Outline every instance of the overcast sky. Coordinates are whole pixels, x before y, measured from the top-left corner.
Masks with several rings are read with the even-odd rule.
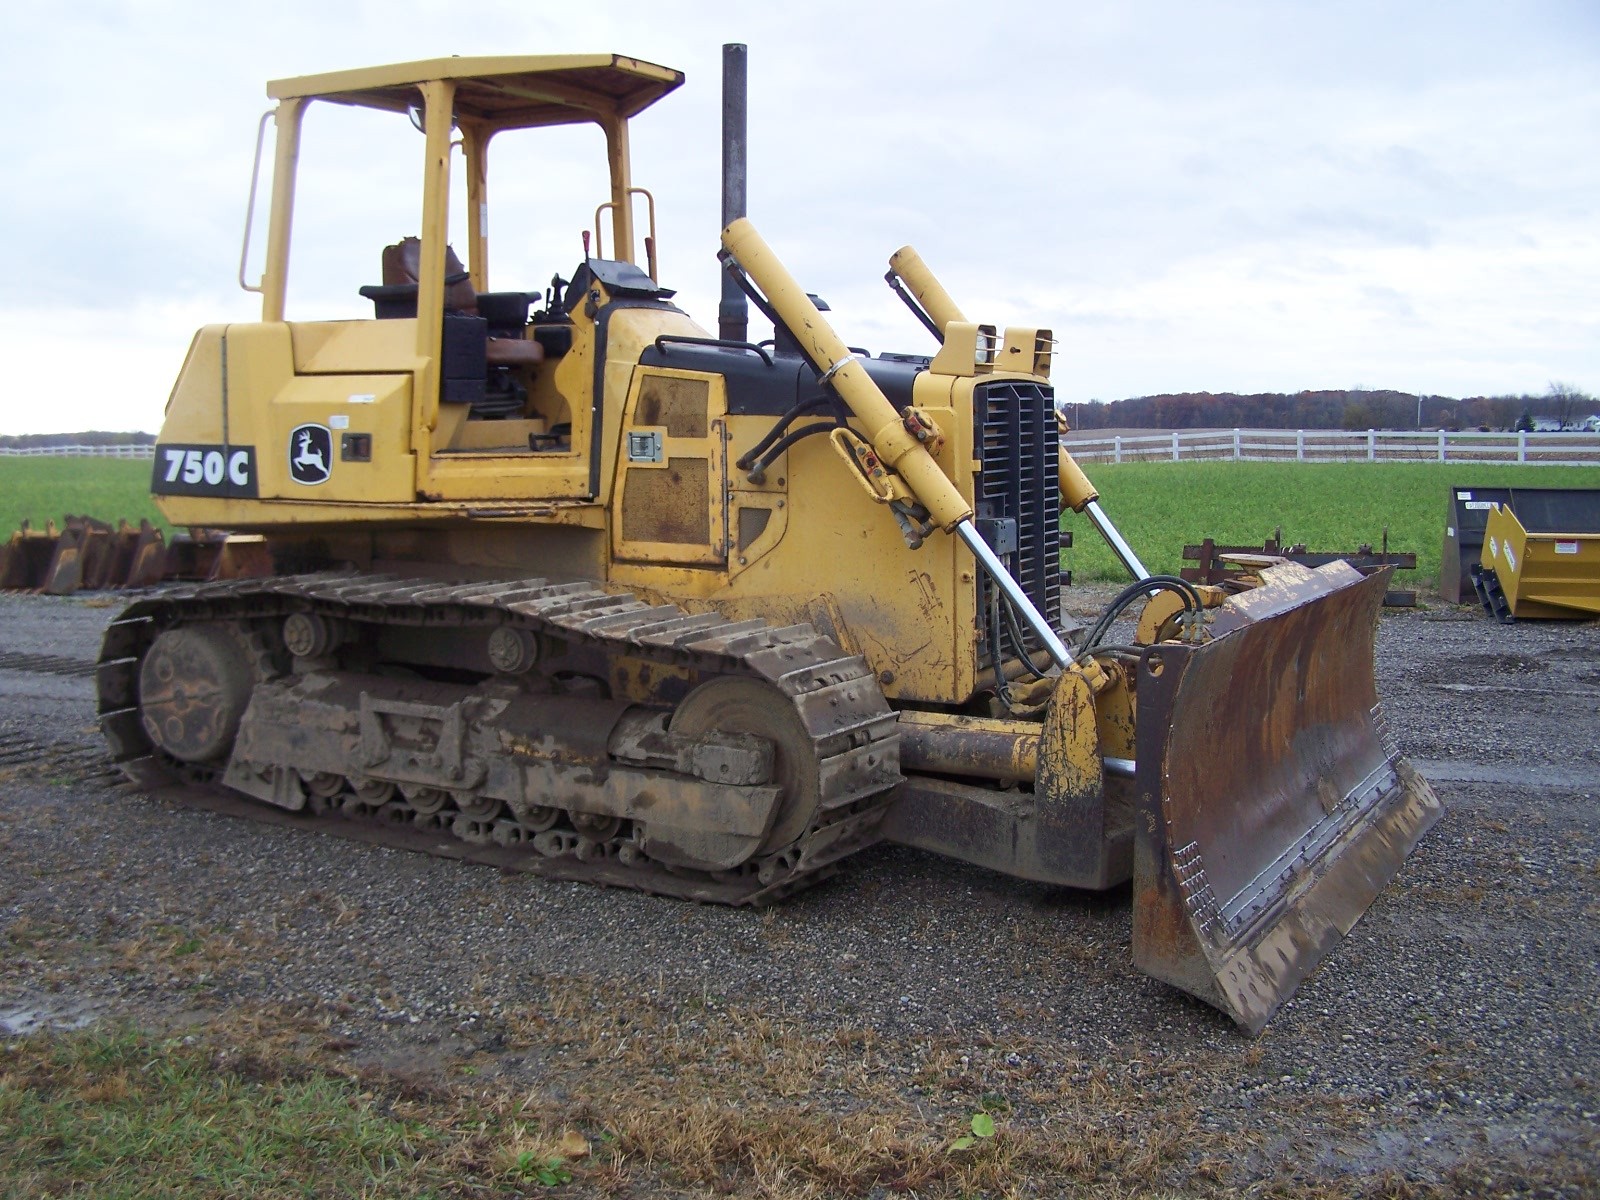
[[[701,324],[716,328],[720,44],[750,45],[751,217],[807,288],[827,298],[846,340],[875,350],[929,351],[930,341],[881,282],[890,252],[913,243],[973,320],[1054,327],[1057,395],[1072,401],[1172,391],[1279,391],[1366,386],[1455,395],[1542,391],[1555,379],[1600,393],[1600,10],[1595,0],[1353,2],[911,3],[517,3],[398,0],[247,5],[79,0],[70,6],[9,4],[0,20],[0,62],[14,89],[13,118],[0,129],[8,182],[0,196],[0,345],[6,361],[0,432],[155,428],[194,328],[260,315],[235,281],[253,145],[266,79],[452,54],[620,52],[685,70],[687,84],[634,122],[634,181],[656,194],[663,280]],[[380,247],[418,228],[421,139],[401,120],[321,106],[306,117],[289,317],[369,316],[356,288],[377,281]],[[580,261],[579,231],[604,195],[599,136],[569,130],[496,157],[491,231],[496,288],[539,288]]]

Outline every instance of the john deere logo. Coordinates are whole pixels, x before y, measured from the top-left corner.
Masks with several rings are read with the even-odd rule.
[[[305,485],[321,484],[329,478],[331,471],[331,435],[329,429],[319,424],[301,424],[290,433],[289,464],[291,476],[296,482]]]

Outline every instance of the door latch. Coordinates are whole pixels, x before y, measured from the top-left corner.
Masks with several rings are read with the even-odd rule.
[[[627,453],[629,463],[659,463],[663,461],[663,446],[662,435],[659,431],[631,432],[627,433]]]

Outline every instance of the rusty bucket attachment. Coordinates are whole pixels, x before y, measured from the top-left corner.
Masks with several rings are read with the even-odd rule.
[[[1388,583],[1388,569],[1367,577],[1341,562],[1313,569],[1287,563],[1262,572],[1262,586],[1230,599],[1216,616],[1213,641],[1193,646],[1162,644],[1145,651],[1138,674],[1137,788],[1139,809],[1135,848],[1133,950],[1139,969],[1210,1002],[1252,1032],[1258,1031],[1360,917],[1443,809],[1429,786],[1389,743],[1378,711],[1373,660],[1377,615]]]
[[[23,521],[21,525],[0,548],[0,589],[37,589],[47,576],[60,534],[54,522],[48,521],[44,530],[34,530],[28,521]]]
[[[68,515],[60,527],[50,520],[43,530],[33,530],[27,521],[0,547],[0,589],[35,589],[53,595],[65,595],[81,590],[146,586],[160,580],[165,551],[163,533],[143,519],[136,529],[123,519],[115,527],[91,517]]]
[[[27,521],[0,546],[0,589],[27,589],[57,595],[114,588],[143,588],[170,581],[213,580],[271,575],[274,567],[264,537],[198,527],[167,542],[162,531],[143,518],[136,527],[121,519],[115,527],[91,517],[67,515],[60,527],[50,520],[43,530],[33,530]]]

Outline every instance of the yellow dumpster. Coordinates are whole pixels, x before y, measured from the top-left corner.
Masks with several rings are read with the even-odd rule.
[[[1480,561],[1473,571],[1474,586],[1486,610],[1506,624],[1520,618],[1578,618],[1600,615],[1600,503],[1571,507],[1548,513],[1519,512],[1508,503],[1496,503],[1488,515]],[[1600,502],[1600,492],[1592,494]]]

